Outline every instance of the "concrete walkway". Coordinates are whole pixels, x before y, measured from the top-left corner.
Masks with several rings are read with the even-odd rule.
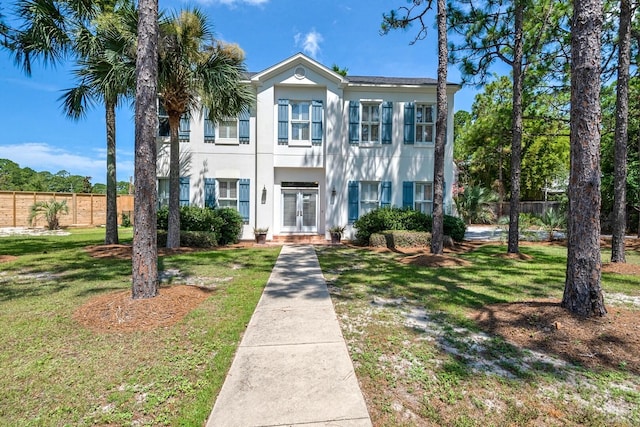
[[[206,427],[297,426],[372,426],[366,407],[315,252],[312,246],[283,246],[267,285],[252,317],[208,421]]]

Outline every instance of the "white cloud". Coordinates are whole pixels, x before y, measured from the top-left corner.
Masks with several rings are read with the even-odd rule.
[[[65,149],[58,148],[45,143],[25,143],[21,144],[0,145],[0,157],[8,159],[16,163],[22,168],[28,167],[36,171],[47,171],[54,173],[64,170],[73,175],[92,176],[91,183],[106,183],[106,150],[96,149],[93,153],[89,152],[78,154]],[[130,154],[124,155],[117,153],[117,170],[118,180],[128,180],[133,174],[133,162],[130,158]]]
[[[306,34],[298,33],[294,36],[294,40],[297,47],[301,47],[304,53],[315,59],[320,51],[320,43],[324,42],[323,36],[319,33],[313,29]]]

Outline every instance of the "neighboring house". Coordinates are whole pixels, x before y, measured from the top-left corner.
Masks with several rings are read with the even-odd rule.
[[[246,113],[218,124],[210,123],[201,112],[193,112],[182,119],[180,128],[181,204],[213,207],[227,206],[237,208],[245,221],[242,239],[253,239],[253,228],[269,228],[269,238],[291,235],[314,235],[329,239],[329,227],[347,224],[346,237],[352,237],[354,220],[380,206],[408,206],[430,214],[432,210],[436,99],[436,80],[427,78],[343,76],[302,54],[297,54],[261,72],[248,74],[248,82],[256,92],[256,104]],[[449,84],[444,200],[445,212],[451,212],[454,175],[453,152],[453,98],[460,85]],[[169,167],[168,127],[160,109],[158,164],[158,196],[160,205],[167,204]]]

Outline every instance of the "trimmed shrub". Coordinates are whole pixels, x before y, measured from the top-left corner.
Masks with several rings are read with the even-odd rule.
[[[431,245],[431,233],[422,231],[391,230],[380,233],[375,233],[370,236],[370,246],[379,247],[395,248],[396,247],[426,247]]]
[[[431,232],[432,228],[432,217],[416,210],[405,208],[389,207],[385,207],[371,211],[355,221],[354,226],[356,229],[356,238],[363,244],[373,244],[370,240],[372,234],[387,232],[393,230],[402,230],[424,232]],[[463,241],[466,229],[466,224],[459,218],[448,215],[444,215],[443,220],[443,230],[445,235],[449,235],[456,241]]]
[[[242,231],[243,223],[243,218],[237,210],[232,208],[219,208],[213,210],[213,214],[215,222],[213,228],[217,236],[217,240],[220,245],[226,245],[236,243],[238,242]]]
[[[204,248],[214,247],[218,246],[215,232],[201,231],[181,231],[180,234],[181,246]],[[159,230],[157,236],[157,243],[158,247],[162,247],[166,246],[167,236],[167,232],[163,230]]]
[[[411,230],[425,232],[430,232],[432,228],[432,217],[420,211],[417,211],[412,209],[404,208],[401,213],[402,217],[403,230]]]
[[[463,220],[460,218],[448,215],[444,215],[443,220],[443,230],[444,234],[449,236],[453,238],[455,242],[460,242],[464,240],[466,230],[466,226]]]

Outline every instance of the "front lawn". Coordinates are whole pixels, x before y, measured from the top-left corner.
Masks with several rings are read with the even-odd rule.
[[[115,293],[129,290],[131,285],[131,263],[129,259],[90,256],[85,247],[100,244],[104,238],[104,229],[73,230],[71,236],[27,237],[2,237],[0,241],[0,296],[0,388],[3,394],[0,400],[0,425],[22,426],[63,425],[202,425],[208,416],[231,362],[242,333],[251,316],[279,253],[279,247],[226,249],[169,255],[160,258],[159,266],[164,278],[160,293],[187,283],[209,293],[205,300],[181,320],[168,326],[106,330],[87,328],[74,319],[74,313],[91,301]],[[119,231],[122,241],[131,243],[131,229]]]
[[[415,426],[588,425],[640,425],[640,274],[603,273],[603,285],[609,316],[588,322],[573,318],[558,306],[564,288],[566,249],[559,245],[540,244],[522,245],[523,257],[508,257],[505,245],[496,244],[476,247],[469,251],[450,254],[438,263],[427,254],[345,247],[325,247],[316,249],[375,426]],[[629,263],[640,264],[638,252],[631,250],[627,253]],[[610,255],[604,252],[602,260],[607,261]]]

